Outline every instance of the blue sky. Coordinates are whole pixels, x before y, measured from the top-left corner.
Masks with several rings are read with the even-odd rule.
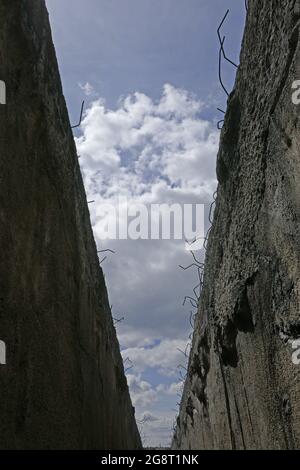
[[[72,123],[77,123],[81,102],[85,98],[87,105],[82,127],[75,133],[81,167],[88,197],[96,201],[90,208],[95,238],[99,246],[116,250],[118,254],[110,256],[103,265],[115,317],[125,315],[125,322],[116,325],[124,358],[130,357],[134,367],[128,371],[128,380],[144,440],[146,445],[169,444],[181,387],[177,364],[184,364],[185,358],[177,349],[185,349],[190,332],[188,308],[182,307],[182,300],[196,283],[196,272],[183,272],[177,267],[181,263],[188,263],[190,259],[182,243],[171,241],[124,241],[100,242],[99,206],[104,201],[115,202],[119,194],[128,196],[132,203],[196,202],[209,205],[215,186],[215,163],[219,135],[215,123],[221,118],[215,107],[226,108],[226,98],[218,83],[218,48],[216,28],[228,7],[230,15],[224,27],[227,53],[237,64],[245,18],[244,0],[238,0],[72,0],[46,0],[66,98]],[[225,81],[230,89],[233,85],[235,69],[226,63],[223,68]]]

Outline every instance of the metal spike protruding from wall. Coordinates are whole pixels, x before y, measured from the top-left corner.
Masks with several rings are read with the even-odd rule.
[[[224,48],[224,44],[226,37],[227,36],[222,37],[224,38],[222,39],[220,32],[223,25],[230,11],[228,8],[217,30],[217,34],[219,39],[221,50],[221,55],[223,55],[224,59],[232,65],[237,68],[238,68],[238,65],[230,59],[227,56]]]
[[[110,252],[109,253],[115,254],[117,253],[113,250],[109,249],[103,249],[105,250],[101,250],[97,251],[98,255],[100,253]]]
[[[83,113],[84,109],[85,101],[83,101],[81,107],[80,116],[79,121],[77,125],[71,126],[71,129],[74,129],[80,127],[82,120]]]
[[[128,356],[123,362],[124,366],[125,365],[127,361],[130,365],[129,367],[125,368],[124,373],[125,371],[125,374],[134,367],[133,363],[132,362]]]
[[[97,251],[97,254],[104,253],[109,253],[116,254],[116,252],[110,249],[103,249],[105,250],[101,250]],[[107,258],[107,256],[106,256],[99,262],[100,266]]]
[[[191,344],[189,341],[186,346],[184,352],[182,349],[178,348],[176,349],[182,354],[183,354],[186,359],[190,358],[189,357],[188,349],[191,348]]]
[[[215,191],[215,193],[213,195],[213,202],[211,204],[209,212],[209,221],[212,225],[213,221],[213,207],[215,206],[216,202],[217,191]]]
[[[227,17],[230,11],[228,8],[217,30],[217,33],[220,45],[219,54],[219,65],[218,69],[219,81],[221,85],[222,88],[227,96],[228,98],[230,94],[224,84],[222,76],[222,57],[229,63],[235,67],[236,68],[238,68],[238,65],[233,61],[229,58],[228,58],[226,54],[224,45],[226,37],[226,36],[221,37],[221,29],[224,24]],[[217,126],[218,130],[222,130],[222,124],[224,123],[224,119],[218,121]],[[219,111],[225,114],[225,112],[219,108],[218,109]],[[247,9],[247,3],[245,3]]]
[[[225,86],[223,82],[222,75],[222,54],[223,46],[225,39],[225,35],[223,39],[222,39],[219,51],[219,66],[218,70],[219,76],[219,81],[223,89],[227,96],[228,97],[229,97],[229,93]]]
[[[191,327],[193,330],[195,325],[196,314],[194,314],[191,310],[190,315],[190,321],[189,319]]]
[[[113,320],[115,325],[124,321],[125,319],[124,315],[123,317],[119,318],[113,317]]]
[[[181,265],[179,265],[180,268],[185,271],[191,269],[189,268],[195,267],[199,268],[199,265],[195,263],[193,263],[191,264],[186,267],[185,267]]]
[[[198,308],[198,301],[193,298],[190,296],[185,296],[183,303],[183,305],[184,307],[187,301],[188,300],[189,300],[193,308]]]
[[[224,123],[224,119],[221,119],[223,120],[219,120],[217,123],[217,127],[219,131],[220,130],[222,129],[221,123],[222,124]],[[220,108],[217,108],[217,110],[225,115],[226,114],[225,111]]]
[[[195,262],[199,267],[201,269],[205,268],[204,267],[204,263],[203,263],[196,258],[194,251],[190,251]]]

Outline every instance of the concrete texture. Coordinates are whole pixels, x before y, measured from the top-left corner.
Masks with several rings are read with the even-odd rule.
[[[299,40],[300,0],[250,0],[240,64],[234,89],[229,99],[217,162],[218,192],[214,220],[207,251],[204,284],[197,317],[187,377],[173,444],[173,449],[300,449],[300,366],[293,365],[291,340],[300,337],[300,142],[300,107],[292,104],[292,82],[300,78],[300,44]]]
[[[0,107],[0,339],[6,343],[7,364],[0,367],[0,449],[135,449],[141,446],[110,310],[102,271],[99,264],[90,223],[89,212],[63,93],[44,0],[0,0],[0,78],[7,84],[7,104]]]

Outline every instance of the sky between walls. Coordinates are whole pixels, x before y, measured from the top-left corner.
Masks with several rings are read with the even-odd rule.
[[[184,366],[186,359],[180,350],[185,350],[191,330],[189,321],[191,305],[182,306],[184,296],[193,294],[192,289],[197,283],[197,272],[193,270],[184,272],[177,266],[190,264],[190,255],[185,249],[185,241],[163,240],[119,240],[101,241],[100,205],[109,202],[116,204],[120,195],[126,196],[131,204],[195,203],[209,205],[216,186],[215,165],[219,139],[216,122],[223,117],[215,108],[226,108],[226,97],[218,82],[218,46],[216,29],[228,7],[231,11],[223,28],[227,53],[237,64],[245,18],[244,0],[85,0],[46,0],[66,98],[72,124],[77,124],[82,100],[87,101],[82,127],[74,132],[88,199],[95,200],[90,209],[95,238],[100,250],[108,248],[117,252],[108,256],[103,266],[115,318],[126,318],[116,325],[137,418],[145,446],[169,445],[180,398],[184,369],[178,369],[178,364]],[[227,88],[232,90],[236,68],[224,63],[223,75]],[[197,253],[200,258],[204,256],[204,251]]]

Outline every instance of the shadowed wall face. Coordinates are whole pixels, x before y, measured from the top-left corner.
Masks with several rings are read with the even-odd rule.
[[[217,172],[219,184],[216,209],[207,252],[204,287],[199,307],[185,388],[173,443],[175,449],[291,449],[300,447],[300,418],[298,368],[292,361],[292,343],[300,337],[299,309],[300,301],[300,224],[299,106],[292,103],[293,82],[300,77],[300,1],[250,0],[239,69],[234,90],[229,99],[217,163]]]
[[[133,449],[141,446],[108,301],[103,275],[100,269],[90,223],[86,199],[62,89],[44,1],[26,0],[0,0],[0,14],[2,21],[0,36],[0,77],[6,85],[6,104],[0,107],[0,338],[6,344],[6,365],[0,365],[0,449]]]

